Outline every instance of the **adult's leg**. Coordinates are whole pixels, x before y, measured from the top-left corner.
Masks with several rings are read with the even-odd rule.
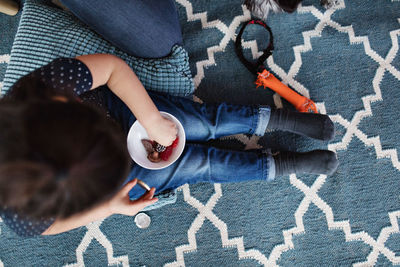
[[[244,133],[259,135],[264,135],[269,121],[270,107],[245,106],[241,105],[233,105],[225,103],[217,104],[199,104],[189,99],[157,93],[148,92],[159,110],[167,112],[176,117],[182,124],[185,130],[186,137],[188,141],[205,141],[229,135]],[[136,119],[126,105],[111,92],[106,91],[107,106],[113,116],[122,126],[125,132],[128,132],[130,127]]]
[[[271,156],[261,153],[246,151],[237,151],[225,150],[198,144],[187,144],[183,153],[179,159],[175,163],[168,167],[160,170],[149,170],[141,167],[135,164],[133,167],[128,179],[138,178],[142,180],[151,187],[155,187],[157,192],[161,192],[168,189],[173,189],[187,183],[192,184],[203,182],[214,183],[239,182],[254,180],[262,180],[269,181],[274,179],[275,175],[275,170],[274,161]],[[144,190],[136,185],[129,193],[132,200],[143,194]]]
[[[147,58],[158,58],[167,56],[171,51],[172,45],[183,43],[177,11],[173,0],[131,0],[117,1],[95,0],[61,0],[63,4],[67,7],[81,20],[106,39],[127,53],[138,57]]]

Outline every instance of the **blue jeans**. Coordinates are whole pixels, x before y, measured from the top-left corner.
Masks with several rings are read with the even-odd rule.
[[[166,168],[159,170],[149,170],[133,163],[128,181],[136,177],[142,180],[150,186],[156,188],[156,193],[169,189],[174,189],[186,183],[191,184],[202,182],[216,183],[237,182],[252,180],[272,180],[275,176],[275,167],[273,158],[259,151],[235,151],[216,148],[204,143],[209,140],[230,135],[243,133],[247,134],[264,135],[270,116],[270,108],[225,104],[199,104],[189,99],[149,92],[150,96],[160,111],[165,111],[175,116],[182,124],[185,130],[186,138],[186,146],[180,158],[173,164]],[[105,92],[105,101],[112,116],[122,127],[126,134],[136,119],[124,103],[109,90]],[[130,191],[130,197],[134,199],[143,194],[144,190],[137,186]]]
[[[104,38],[125,52],[136,57],[149,58],[160,58],[169,55],[172,47],[176,44],[181,45],[183,44],[179,20],[175,4],[173,0],[120,0],[116,1],[94,0],[60,0],[76,16]]]

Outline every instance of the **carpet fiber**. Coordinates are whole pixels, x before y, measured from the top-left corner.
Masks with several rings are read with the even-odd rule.
[[[262,138],[240,135],[219,140],[216,145],[238,149],[249,149],[267,147],[301,151],[327,148],[337,152],[340,163],[338,171],[333,176],[315,175],[293,175],[282,177],[270,183],[252,182],[237,184],[201,184],[179,188],[177,203],[147,213],[152,219],[150,227],[144,230],[137,228],[132,217],[115,216],[60,235],[27,239],[19,238],[0,221],[0,266],[233,266],[388,266],[400,264],[400,164],[399,160],[400,138],[400,55],[399,50],[400,22],[400,2],[395,0],[353,0],[340,1],[336,9],[324,10],[317,0],[306,0],[295,14],[272,14],[266,19],[274,34],[275,51],[265,64],[269,70],[295,90],[313,99],[321,112],[330,115],[335,124],[337,131],[335,139],[328,144],[289,134],[273,132]],[[241,23],[250,19],[250,13],[237,0],[177,0],[185,42],[191,61],[191,70],[194,77],[196,101],[213,102],[225,101],[247,104],[266,104],[291,107],[268,90],[258,89],[253,85],[254,77],[241,64],[233,51],[233,43]],[[257,26],[246,31],[244,45],[247,58],[256,57],[265,46],[265,32]],[[6,46],[0,48],[0,70],[6,68],[9,51]],[[7,17],[1,16],[1,37],[5,31],[3,21]]]

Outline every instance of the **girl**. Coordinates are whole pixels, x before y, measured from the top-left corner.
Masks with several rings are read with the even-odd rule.
[[[5,222],[20,235],[57,234],[115,214],[133,215],[146,206],[155,202],[154,193],[178,187],[183,184],[205,182],[215,183],[260,180],[270,181],[280,176],[295,173],[331,174],[336,170],[338,163],[335,153],[327,150],[318,150],[305,153],[283,152],[273,156],[259,151],[230,151],[208,146],[205,141],[223,136],[242,133],[263,135],[268,128],[288,131],[325,141],[333,139],[334,125],[327,115],[300,113],[282,109],[278,110],[263,106],[249,106],[222,104],[199,104],[188,99],[147,92],[129,66],[123,60],[111,55],[98,54],[81,56],[75,59],[60,58],[20,79],[0,102],[0,212]],[[132,163],[127,152],[125,135],[136,119],[144,126],[150,138],[165,146],[171,145],[176,136],[177,131],[174,124],[161,116],[159,110],[165,111],[175,116],[185,128],[187,144],[181,157],[172,165],[162,170],[148,170]],[[145,194],[137,186],[134,177],[138,177],[153,188]]]

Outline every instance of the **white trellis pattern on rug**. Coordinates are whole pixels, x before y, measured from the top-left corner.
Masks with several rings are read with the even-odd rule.
[[[303,85],[296,81],[295,77],[302,65],[301,54],[312,49],[310,38],[315,37],[320,37],[324,27],[329,26],[337,30],[348,34],[350,43],[360,43],[364,45],[366,54],[380,64],[372,84],[376,94],[363,97],[364,110],[357,111],[350,123],[340,115],[332,115],[328,113],[334,122],[338,123],[346,128],[346,133],[341,142],[330,144],[329,149],[335,151],[346,149],[353,136],[357,137],[367,146],[374,146],[377,158],[390,157],[394,167],[400,170],[396,149],[382,150],[379,137],[368,138],[357,127],[362,119],[372,114],[370,103],[376,101],[382,101],[379,85],[386,71],[390,73],[400,81],[400,72],[391,63],[399,51],[399,40],[400,30],[391,31],[392,47],[385,58],[380,57],[371,47],[367,36],[355,36],[352,26],[344,27],[331,19],[332,14],[337,10],[345,8],[345,4],[342,0],[335,9],[330,9],[323,13],[312,6],[304,6],[299,8],[297,12],[310,13],[320,20],[314,30],[303,33],[304,45],[294,47],[295,59],[288,73],[274,63],[273,56],[268,59],[267,63],[269,68],[279,75],[280,79],[300,93],[309,97],[309,92]],[[304,233],[303,217],[311,202],[323,211],[330,229],[340,229],[345,233],[346,241],[360,240],[373,248],[366,261],[355,264],[355,266],[369,266],[375,264],[379,255],[382,254],[394,264],[400,264],[400,257],[386,247],[385,243],[390,235],[399,232],[398,218],[400,218],[400,210],[388,214],[392,225],[382,229],[380,235],[376,240],[365,232],[352,233],[350,223],[346,221],[335,221],[332,209],[325,201],[318,196],[318,191],[327,179],[325,175],[320,175],[311,187],[306,185],[294,175],[290,175],[290,183],[303,192],[305,196],[294,215],[296,219],[296,227],[283,232],[285,243],[275,247],[268,257],[257,250],[246,251],[242,239],[238,238],[231,240],[227,239],[228,226],[216,217],[208,205],[216,201],[212,196],[206,206],[202,205],[195,198],[190,195],[189,186],[184,187],[185,200],[199,211],[199,216],[208,218],[221,233],[222,246],[237,246],[239,258],[253,258],[265,266],[276,266],[281,254],[285,251],[293,248],[292,238],[294,234]],[[197,88],[204,77],[204,68],[211,65],[215,64],[214,54],[223,51],[226,46],[228,40],[234,41],[238,25],[237,20],[242,19],[246,20],[250,19],[248,12],[243,6],[243,16],[237,16],[229,27],[220,21],[207,21],[207,12],[193,14],[193,9],[190,1],[176,0],[186,8],[188,20],[200,20],[203,28],[214,27],[222,32],[224,36],[219,45],[207,49],[208,59],[196,63],[197,74],[195,78],[195,84]],[[183,252],[196,251],[196,242],[194,229],[201,229],[197,217],[188,232],[188,244],[176,248],[177,258],[175,262],[165,265],[168,266],[185,266]],[[256,41],[247,41],[242,44],[244,48],[250,48],[254,59],[263,52],[259,52]],[[327,113],[324,103],[316,103],[321,113]],[[222,197],[219,186],[215,184],[215,192],[221,194],[218,198]],[[241,141],[247,141],[241,134],[238,138]]]
[[[359,240],[372,247],[372,251],[365,262],[358,262],[355,266],[369,266],[375,264],[379,254],[383,254],[394,264],[400,264],[400,257],[384,245],[390,235],[399,232],[398,218],[400,218],[400,211],[390,212],[388,216],[392,226],[384,227],[376,240],[366,232],[352,233],[351,226],[348,221],[335,221],[333,212],[330,206],[318,195],[318,191],[327,179],[325,175],[319,176],[312,186],[307,186],[294,175],[290,175],[290,183],[303,192],[304,196],[294,215],[296,219],[296,227],[283,231],[284,243],[275,247],[269,255],[265,255],[256,249],[246,250],[242,238],[228,238],[228,225],[217,217],[212,211],[219,199],[223,196],[220,184],[214,185],[215,193],[204,205],[191,195],[189,184],[182,187],[185,201],[199,212],[188,231],[188,242],[176,248],[176,261],[167,264],[164,266],[185,266],[184,253],[197,251],[196,234],[207,218],[219,230],[221,237],[221,246],[226,247],[237,247],[239,258],[251,258],[266,266],[275,266],[282,253],[293,248],[292,236],[296,234],[304,233],[303,216],[312,202],[325,214],[329,229],[340,229],[345,233],[346,241]],[[345,27],[332,20],[331,16],[336,10],[346,8],[343,0],[340,5],[323,13],[314,7],[302,6],[297,12],[310,13],[320,20],[313,31],[303,32],[304,40],[304,45],[294,47],[295,59],[288,73],[274,63],[273,57],[269,58],[267,62],[269,68],[275,72],[282,80],[303,95],[310,97],[307,89],[294,78],[302,66],[301,54],[312,49],[310,39],[314,37],[320,37],[324,27],[329,26],[341,32],[347,33],[351,43],[360,43],[364,45],[366,54],[379,64],[373,83],[375,94],[363,97],[364,109],[355,114],[351,122],[338,115],[332,115],[327,112],[324,103],[316,103],[321,113],[328,113],[334,122],[338,123],[347,129],[342,141],[330,145],[329,149],[335,151],[346,149],[352,138],[357,137],[367,146],[374,146],[378,158],[390,157],[394,167],[400,170],[396,149],[382,150],[379,137],[368,138],[357,127],[362,119],[372,114],[370,103],[382,100],[379,85],[386,71],[388,71],[400,81],[400,72],[391,64],[399,49],[398,40],[400,30],[390,32],[392,47],[386,58],[382,58],[370,47],[368,37],[364,36],[355,36],[354,31],[351,26]],[[193,13],[193,7],[189,1],[177,0],[177,2],[185,7],[187,13],[188,21],[200,20],[202,25],[203,29],[213,27],[225,34],[218,46],[214,46],[207,49],[208,59],[196,62],[197,73],[194,78],[196,89],[205,77],[204,69],[208,66],[215,64],[214,54],[223,52],[228,42],[235,40],[235,33],[241,23],[250,19],[250,12],[243,6],[243,15],[235,17],[229,26],[218,20],[212,21],[207,21],[207,12]],[[243,47],[250,49],[255,59],[261,54],[255,40],[243,42]],[[244,135],[234,137],[248,145],[250,139]],[[114,259],[108,254],[110,264],[115,264]],[[251,148],[256,147],[257,140],[253,140]],[[79,251],[80,256],[83,251]]]
[[[175,248],[176,260],[165,264],[165,266],[185,266],[185,252],[196,252],[197,248],[196,234],[207,219],[220,233],[222,247],[233,247],[237,249],[239,259],[253,259],[265,266],[276,266],[283,252],[294,249],[293,236],[305,232],[303,217],[312,203],[321,210],[325,216],[329,229],[338,229],[344,232],[346,242],[355,240],[363,242],[372,249],[365,261],[354,264],[354,266],[370,266],[375,265],[379,256],[383,255],[393,264],[400,264],[400,257],[385,245],[391,234],[400,233],[399,226],[400,210],[394,211],[387,214],[391,225],[382,228],[378,237],[374,238],[367,232],[363,231],[357,232],[352,232],[352,226],[348,220],[336,221],[334,212],[327,202],[317,194],[328,178],[324,175],[320,175],[311,186],[307,185],[295,175],[290,175],[290,184],[305,194],[294,215],[296,224],[293,228],[282,231],[284,242],[274,247],[268,256],[256,249],[247,249],[242,237],[229,238],[229,225],[220,219],[213,211],[214,207],[223,196],[223,186],[219,184],[214,184],[214,193],[204,205],[191,194],[189,185],[185,185],[180,188],[186,202],[198,212],[187,232],[187,240],[182,240],[182,244]],[[329,149],[335,151],[346,150],[353,138],[357,138],[367,147],[374,147],[377,159],[390,158],[394,168],[400,171],[400,165],[397,148],[383,149],[379,136],[369,137],[359,129],[359,124],[363,119],[373,115],[371,106],[373,102],[382,101],[380,84],[385,74],[389,73],[400,82],[400,72],[392,63],[399,51],[399,43],[400,29],[389,32],[393,45],[384,59],[371,48],[368,36],[356,36],[352,26],[343,26],[332,19],[332,15],[338,10],[345,8],[345,2],[341,0],[339,5],[334,9],[330,9],[323,12],[312,6],[301,6],[297,11],[301,13],[309,13],[319,20],[314,29],[303,33],[304,44],[292,48],[296,57],[287,73],[275,63],[272,56],[267,61],[267,65],[284,82],[303,95],[309,97],[309,90],[295,79],[302,66],[302,54],[312,49],[310,38],[319,38],[324,28],[328,26],[342,33],[346,33],[351,44],[362,44],[366,55],[379,64],[372,82],[374,94],[362,97],[363,109],[356,112],[350,121],[338,114],[330,114],[323,102],[317,103],[320,112],[330,115],[333,121],[345,128],[345,133],[341,141],[329,145]],[[243,6],[243,14],[235,17],[229,26],[220,20],[208,21],[207,11],[194,13],[191,1],[185,0],[176,0],[178,4],[185,8],[188,21],[200,21],[203,29],[214,28],[220,31],[223,35],[218,45],[207,48],[208,59],[196,62],[196,73],[194,80],[196,89],[205,77],[204,69],[215,64],[215,53],[223,53],[228,43],[235,40],[235,35],[241,23],[250,19],[250,12]],[[85,266],[83,255],[92,240],[97,240],[106,250],[108,262],[110,266],[118,265],[129,266],[129,260],[128,255],[114,257],[113,245],[100,229],[101,221],[87,225],[87,232],[76,249],[76,262],[64,266]],[[233,137],[245,144],[248,149],[257,147],[258,138],[239,135]],[[255,59],[261,54],[255,40],[242,43],[243,47],[250,50]],[[0,64],[7,64],[9,55],[0,55]],[[279,107],[279,97],[274,97],[276,103]],[[195,98],[200,103],[201,99]],[[4,264],[0,261],[0,267]]]

